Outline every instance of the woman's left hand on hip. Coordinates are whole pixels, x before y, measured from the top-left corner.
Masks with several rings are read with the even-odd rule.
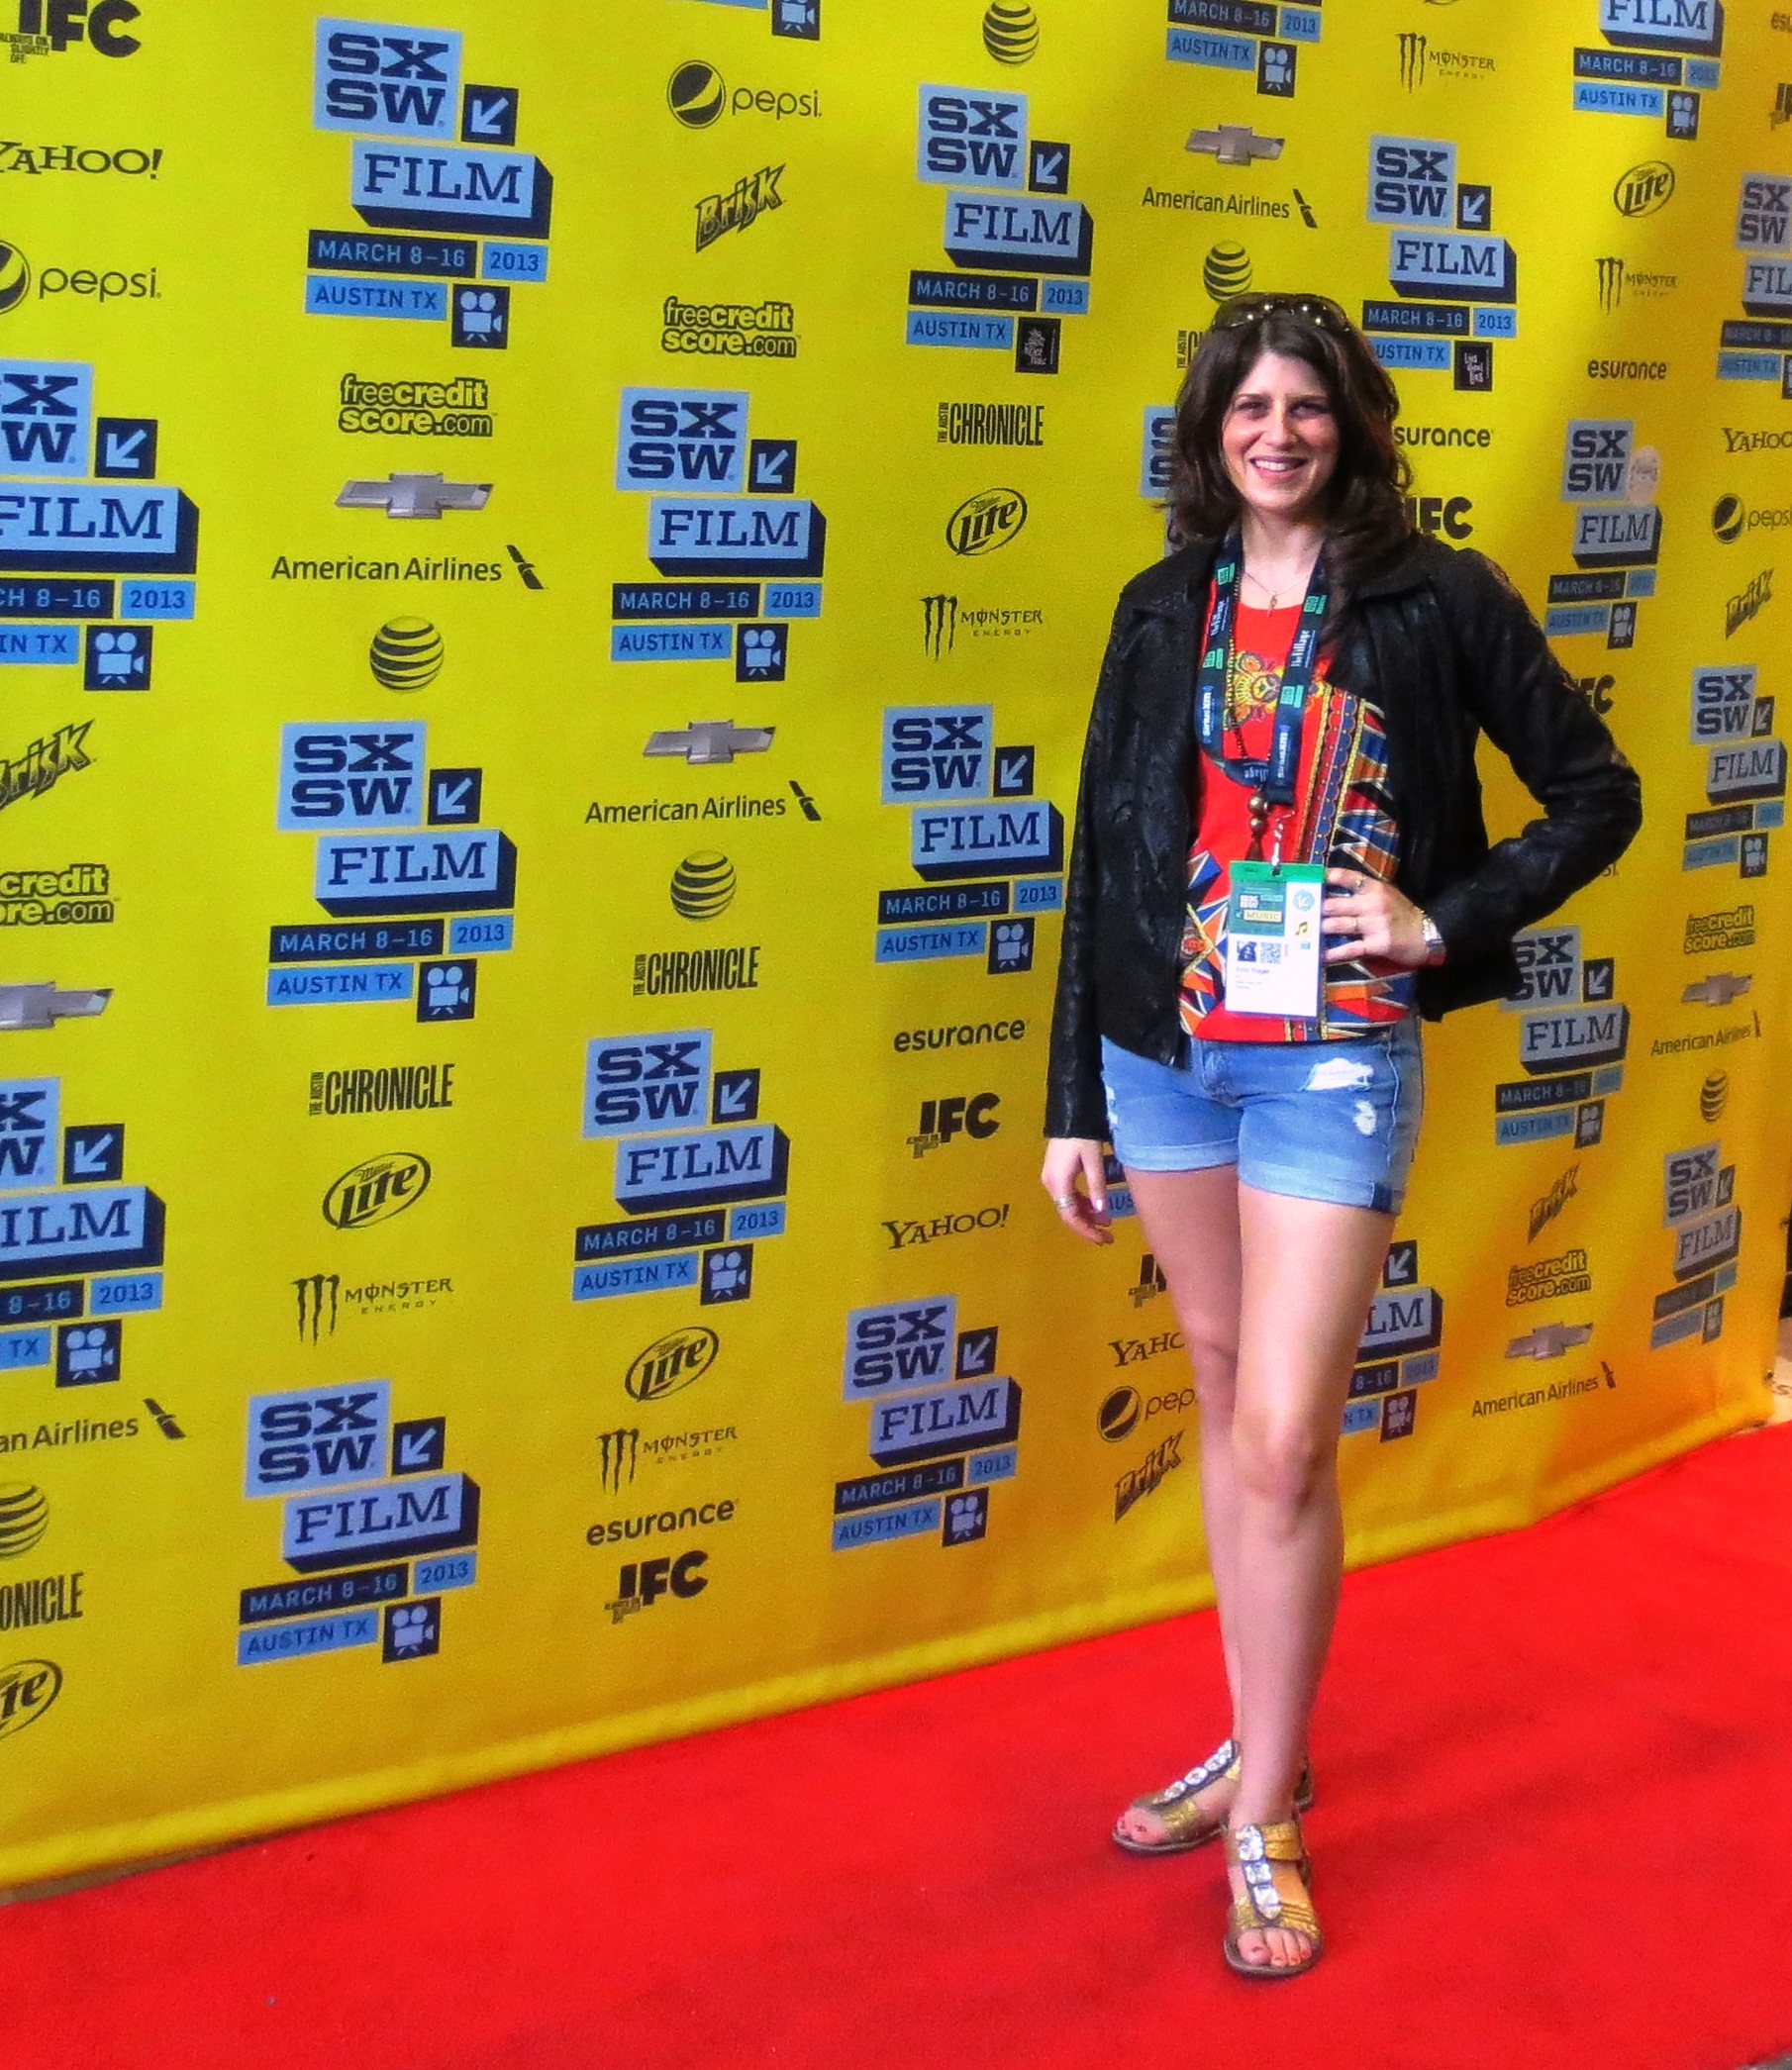
[[[1411,967],[1425,965],[1428,953],[1420,910],[1390,882],[1346,867],[1327,870],[1328,893],[1321,911],[1325,933],[1350,937],[1325,950],[1327,964],[1368,956]]]

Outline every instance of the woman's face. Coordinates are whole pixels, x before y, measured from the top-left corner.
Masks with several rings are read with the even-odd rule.
[[[1323,381],[1305,360],[1266,350],[1243,378],[1229,405],[1222,429],[1222,449],[1225,468],[1246,506],[1263,517],[1309,521],[1316,516],[1336,465],[1340,443],[1338,426]]]

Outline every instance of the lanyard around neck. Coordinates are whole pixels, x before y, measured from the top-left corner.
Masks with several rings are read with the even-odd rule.
[[[1197,679],[1197,726],[1201,748],[1235,782],[1252,789],[1266,805],[1292,806],[1296,796],[1305,709],[1311,690],[1320,631],[1330,600],[1323,553],[1315,560],[1277,694],[1268,759],[1228,755],[1225,749],[1226,702],[1243,575],[1244,555],[1240,533],[1235,529],[1223,543],[1214,570],[1214,603]]]

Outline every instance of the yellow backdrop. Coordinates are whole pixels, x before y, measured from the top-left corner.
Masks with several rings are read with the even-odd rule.
[[[1507,566],[1643,776],[1647,825],[1617,870],[1527,942],[1526,996],[1430,1033],[1431,1111],[1412,1201],[1365,1342],[1343,1454],[1356,1560],[1521,1523],[1758,1413],[1788,1201],[1779,692],[1792,314],[1783,18],[1711,0],[1182,0],[614,5],[584,12],[452,0],[396,25],[196,0],[6,0],[8,121],[0,155],[0,1879],[16,1882],[363,1807],[1162,1615],[1206,1600],[1186,1364],[1136,1223],[1099,1256],[1064,1239],[1034,1182],[1063,848],[1085,709],[1115,589],[1159,549],[1163,413],[1216,299],[1245,284],[1325,290],[1359,314],[1400,380],[1421,524]],[[1495,762],[1489,812],[1509,830],[1528,804]]]

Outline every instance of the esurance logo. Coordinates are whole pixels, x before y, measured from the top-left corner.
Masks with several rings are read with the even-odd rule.
[[[628,388],[623,391],[617,457],[616,487],[623,490],[686,487],[733,493],[744,489],[748,396],[743,392],[728,392]]]
[[[917,177],[933,183],[966,183],[983,187],[1021,189],[1027,185],[1028,98],[1025,94],[925,84],[920,87]]]
[[[317,24],[314,81],[314,125],[321,128],[375,134],[447,139],[454,137],[457,119],[461,38],[458,32],[325,18]]]
[[[361,1229],[388,1220],[415,1205],[428,1188],[433,1173],[427,1160],[414,1152],[394,1152],[360,1162],[332,1183],[323,1197],[322,1212],[326,1221],[339,1230]]]

